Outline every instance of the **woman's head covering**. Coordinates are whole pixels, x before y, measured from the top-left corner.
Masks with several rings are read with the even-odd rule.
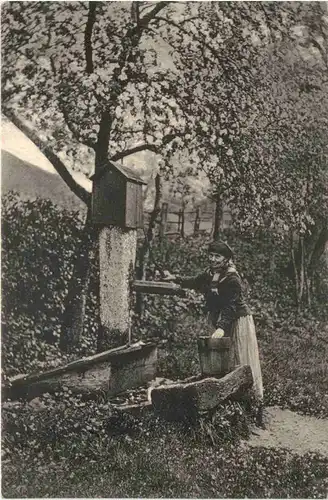
[[[227,260],[233,259],[233,252],[229,245],[219,240],[214,240],[209,244],[208,251],[215,254],[224,256]]]

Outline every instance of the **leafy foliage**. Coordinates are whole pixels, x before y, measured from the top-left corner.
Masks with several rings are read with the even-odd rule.
[[[81,153],[81,144],[90,148],[99,156],[105,152],[117,159],[142,151],[156,153],[162,156],[161,170],[171,175],[176,155],[183,155],[182,170],[192,175],[200,168],[205,170],[215,190],[223,191],[226,201],[242,186],[252,198],[262,195],[258,179],[272,162],[266,153],[268,134],[277,140],[278,162],[290,140],[282,137],[282,130],[289,130],[294,138],[308,119],[307,112],[312,104],[321,102],[326,93],[323,72],[325,59],[326,11],[319,4],[305,5],[215,2],[205,3],[172,2],[120,4],[102,2],[87,4],[61,2],[47,5],[20,3],[7,4],[3,8],[3,59],[5,63],[2,98],[5,109],[10,115],[20,114],[31,122],[29,110],[33,109],[34,129],[47,131],[42,135],[54,152],[67,160],[75,158],[89,170],[94,158]],[[252,161],[252,147],[245,152],[243,142],[256,139],[258,133],[256,162]],[[246,174],[250,164],[256,165],[256,179],[249,179]],[[324,117],[326,106],[320,109],[320,117]],[[318,92],[301,92],[305,88]]]
[[[60,324],[63,302],[72,273],[74,253],[78,247],[82,222],[76,213],[69,213],[54,206],[50,201],[39,199],[35,201],[22,201],[12,192],[2,198],[2,233],[3,237],[2,254],[2,288],[3,292],[2,311],[2,342],[3,368],[7,375],[38,370],[55,366],[68,359],[59,352]],[[88,304],[88,317],[85,327],[86,335],[77,351],[70,356],[84,355],[95,349],[95,296],[90,294]]]
[[[24,112],[18,101],[38,112],[37,124],[44,124],[53,136],[55,150],[65,149],[71,152],[73,147],[67,143],[67,130],[72,139],[95,149],[103,110],[109,111],[110,140],[108,145],[111,155],[142,143],[145,150],[161,151],[169,156],[183,144],[195,150],[193,140],[195,133],[201,135],[210,124],[205,113],[211,110],[210,103],[202,98],[208,93],[226,107],[226,116],[221,115],[220,130],[228,127],[231,134],[236,120],[231,121],[236,109],[252,95],[254,76],[250,70],[257,50],[251,36],[264,37],[261,22],[265,23],[265,17],[257,5],[207,5],[183,3],[179,6],[163,1],[155,7],[146,2],[141,6],[101,2],[94,5],[65,3],[42,7],[25,4],[9,5],[4,8],[3,55],[8,66],[3,95],[6,107]],[[213,82],[208,77],[208,69],[217,76]],[[14,78],[18,69],[21,78]],[[258,17],[256,21],[251,20],[254,14]],[[221,92],[212,93],[219,87]],[[211,118],[217,116],[212,111]]]

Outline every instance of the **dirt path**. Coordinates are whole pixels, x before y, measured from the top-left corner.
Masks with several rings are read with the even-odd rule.
[[[270,407],[266,409],[265,415],[266,429],[263,430],[256,428],[256,434],[253,434],[247,444],[251,446],[260,446],[270,448],[285,448],[300,454],[304,454],[307,452],[318,452],[327,457],[328,457],[328,419],[319,419],[312,417],[300,415],[289,410],[284,410],[277,407]]]

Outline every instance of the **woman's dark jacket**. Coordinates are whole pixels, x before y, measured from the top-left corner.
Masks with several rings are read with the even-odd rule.
[[[206,311],[210,316],[210,321],[215,328],[222,328],[226,336],[230,336],[232,327],[234,321],[243,316],[248,316],[250,312],[245,302],[243,295],[243,287],[241,278],[237,272],[228,272],[224,277],[220,277],[218,283],[213,283],[213,274],[208,270],[203,273],[195,277],[187,278],[182,278],[178,280],[182,287],[187,288],[191,288],[204,294]]]

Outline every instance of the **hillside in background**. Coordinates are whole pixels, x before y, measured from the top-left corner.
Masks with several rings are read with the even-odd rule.
[[[69,210],[85,213],[86,209],[85,205],[67,186],[58,174],[47,171],[31,163],[22,160],[6,150],[2,150],[1,155],[1,190],[2,196],[10,191],[14,191],[18,193],[22,199],[28,199],[32,200],[38,198],[49,199],[55,204]]]

